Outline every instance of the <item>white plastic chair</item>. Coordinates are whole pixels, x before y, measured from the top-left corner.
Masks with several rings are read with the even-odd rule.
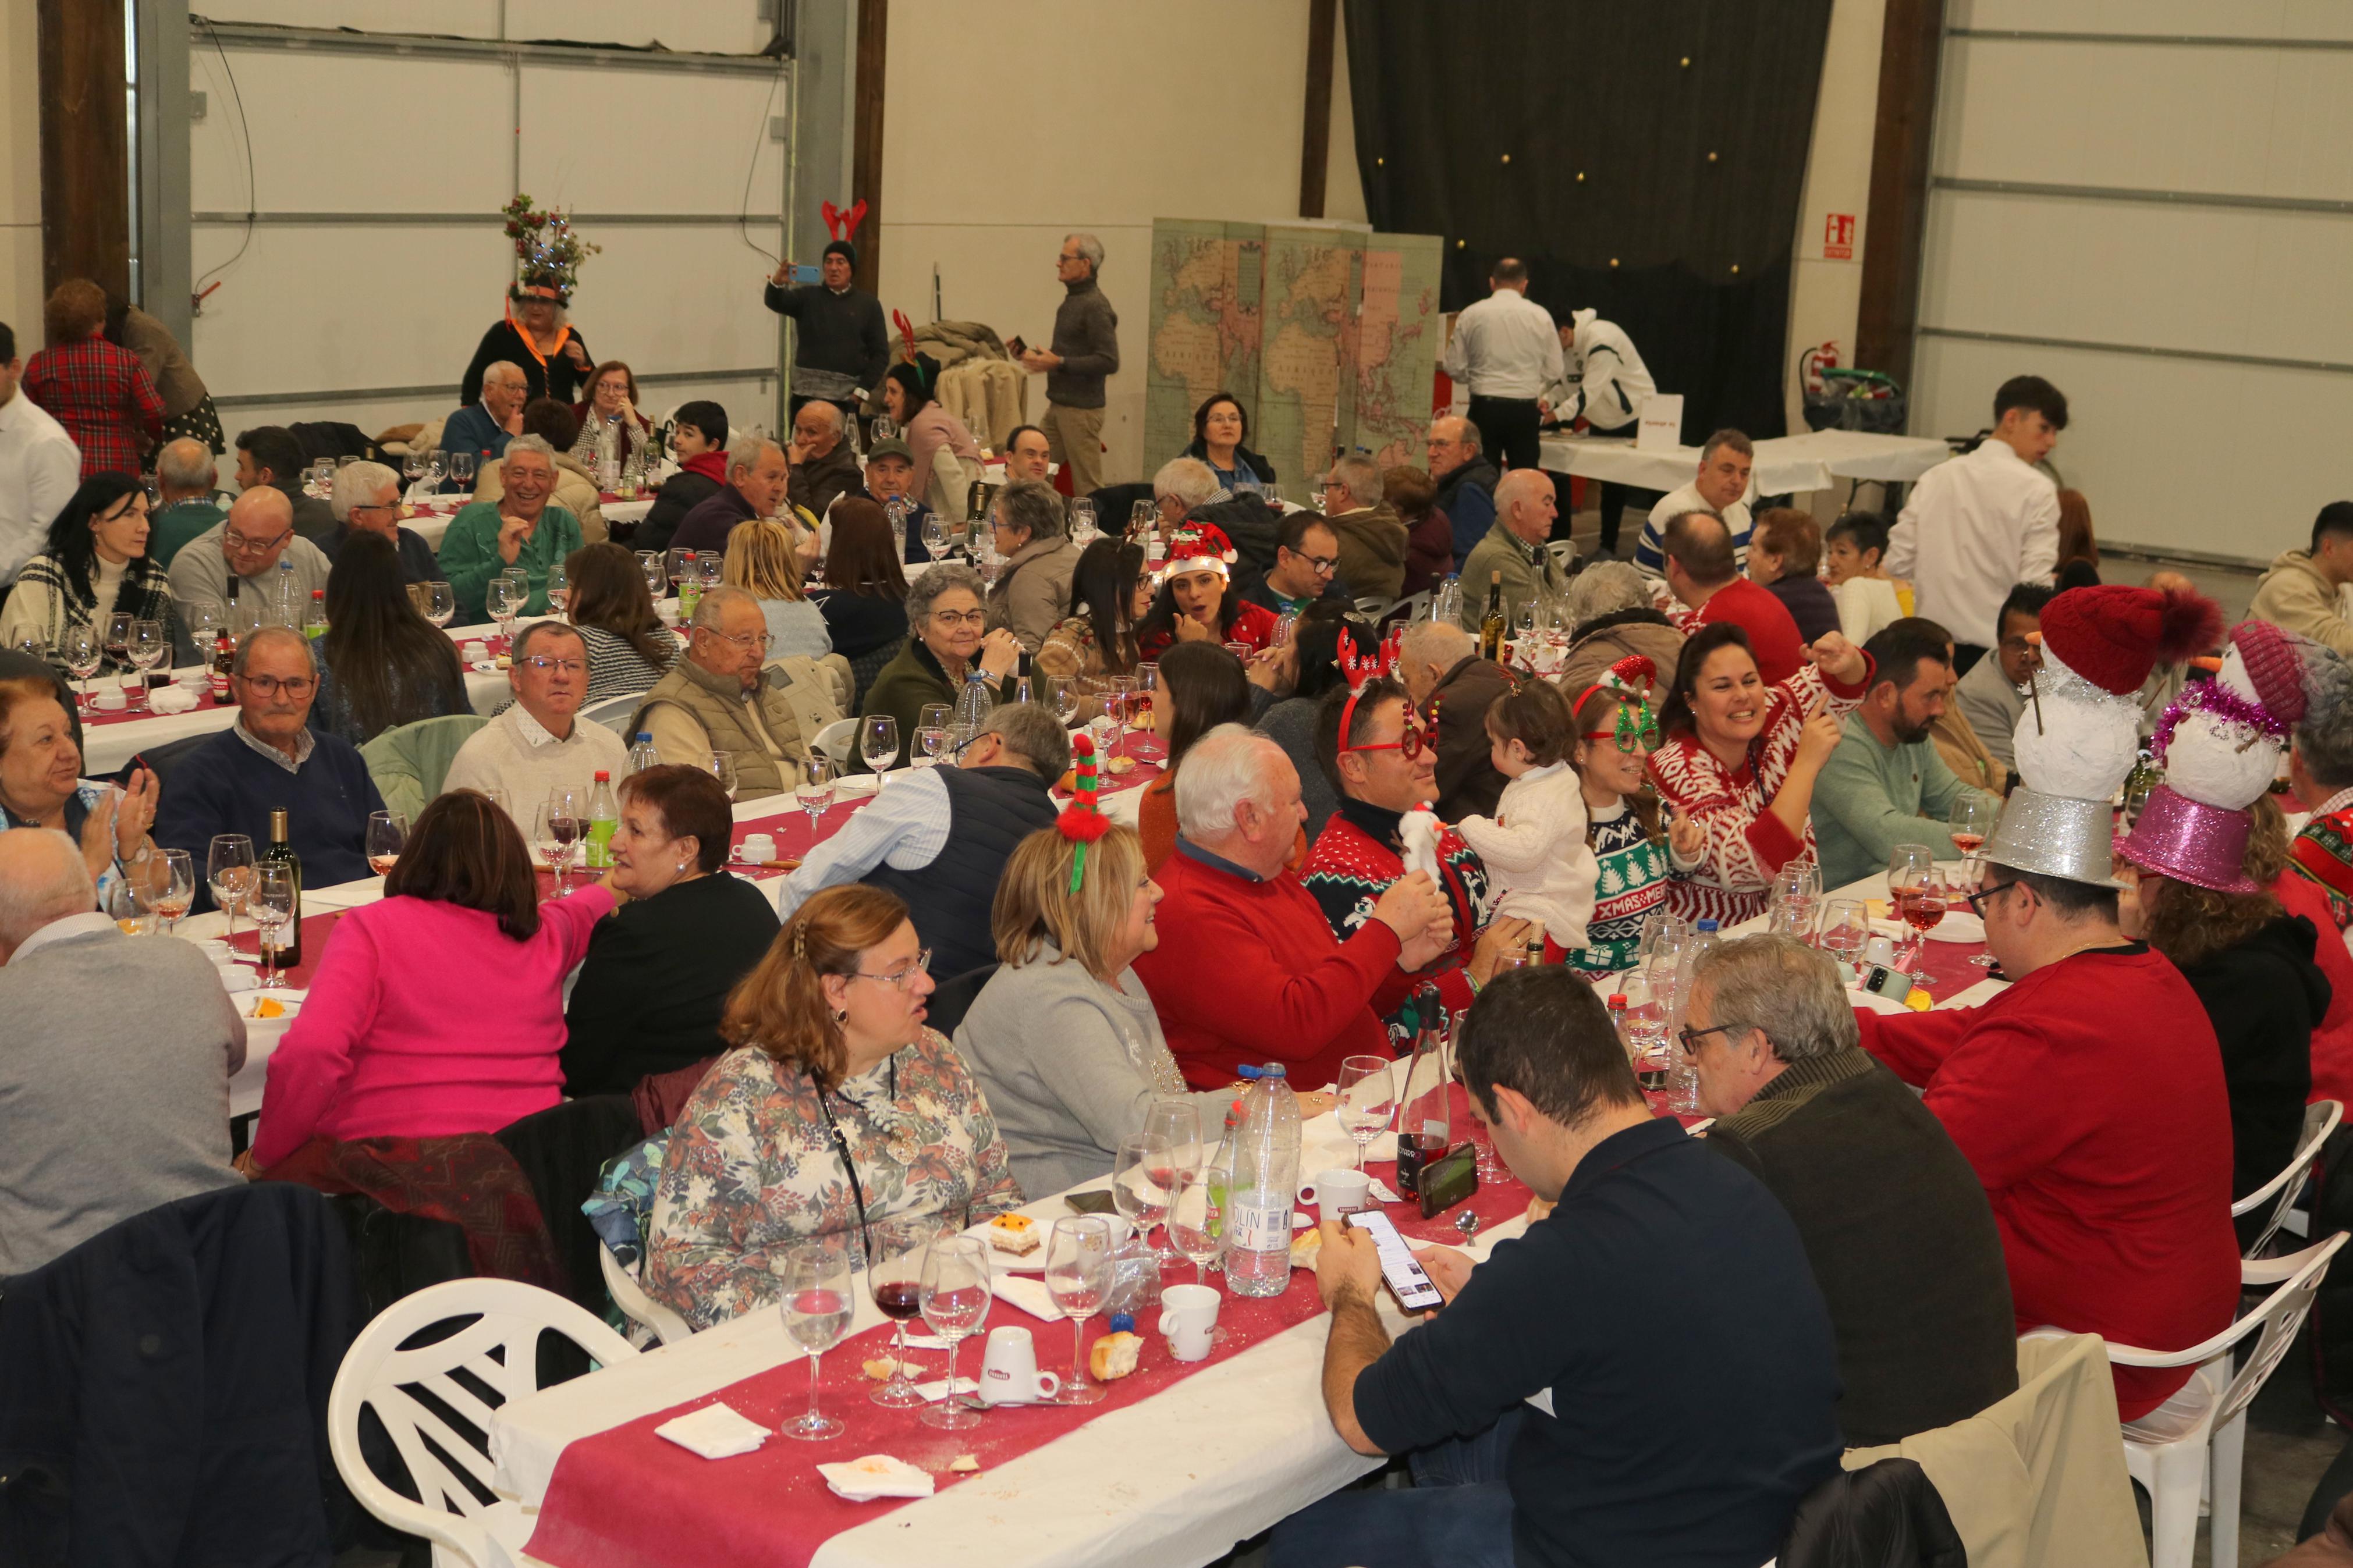
[[[832,759],[837,767],[846,766],[849,759],[851,747],[857,736],[859,720],[853,717],[841,719],[823,727],[815,737],[815,745]]]
[[[1577,558],[1576,545],[1572,540],[1561,539],[1547,542],[1546,548],[1548,553],[1565,574],[1570,573],[1574,568]]]
[[[599,1241],[600,1270],[613,1300],[628,1319],[651,1331],[664,1345],[679,1342],[691,1337],[695,1331],[680,1313],[655,1300],[618,1260],[608,1246]]]
[[[1378,595],[1356,598],[1354,602],[1355,609],[1360,614],[1377,622],[1386,616],[1396,601]]]
[[[1429,616],[1432,598],[1431,591],[1426,589],[1395,601],[1382,614],[1380,619],[1385,622],[1395,621],[1409,623],[1425,618]]]
[[[637,710],[643,703],[645,693],[638,692],[610,699],[582,710],[577,717],[608,729],[627,742],[634,738],[635,731],[631,726]]]
[[[2288,1349],[2307,1313],[2329,1261],[2349,1237],[2343,1231],[2287,1258],[2243,1260],[2242,1282],[2249,1286],[2280,1285],[2258,1308],[2200,1344],[2178,1352],[2154,1352],[2110,1342],[2107,1352],[2112,1364],[2150,1368],[2196,1366],[2192,1381],[2202,1381],[2211,1397],[2191,1428],[2167,1441],[2137,1436],[2128,1425],[2122,1431],[2127,1471],[2149,1491],[2152,1504],[2152,1568],[2190,1568],[2202,1490],[2211,1500],[2210,1568],[2237,1568],[2245,1410]],[[2241,1342],[2260,1330],[2260,1337],[2244,1364],[2232,1373],[2232,1355]]]
[[[2275,1177],[2232,1205],[2233,1219],[2271,1205],[2271,1212],[2263,1230],[2244,1250],[2244,1258],[2256,1258],[2282,1227],[2307,1174],[2316,1163],[2322,1145],[2342,1121],[2343,1106],[2338,1100],[2326,1100],[2306,1105],[2299,1146],[2287,1166]]]
[[[638,1353],[620,1335],[574,1302],[530,1285],[493,1278],[447,1281],[404,1298],[377,1317],[355,1340],[337,1373],[328,1407],[330,1449],[343,1480],[363,1507],[384,1523],[433,1542],[435,1568],[508,1568],[520,1554],[533,1524],[517,1499],[498,1497],[492,1484],[494,1467],[484,1450],[417,1394],[424,1392],[487,1437],[498,1408],[537,1391],[537,1342],[543,1330],[562,1333],[603,1365],[630,1359]],[[401,1497],[369,1468],[360,1449],[360,1415],[372,1406],[400,1454],[423,1502]],[[436,1342],[404,1351],[403,1342],[427,1327],[469,1317],[479,1320]],[[497,1395],[494,1403],[477,1392],[484,1386]]]

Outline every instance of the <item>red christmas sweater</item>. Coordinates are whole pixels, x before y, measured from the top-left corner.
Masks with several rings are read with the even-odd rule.
[[[1891,1016],[1858,1011],[1863,1048],[1916,1086],[1986,1187],[2002,1239],[2019,1330],[2048,1324],[2153,1351],[2184,1350],[2231,1324],[2240,1296],[2240,1260],[2231,1216],[2232,1135],[2219,1045],[2196,993],[2168,961],[2138,943],[2077,954],[2037,971],[1984,1006]],[[2129,1422],[2155,1408],[2187,1381],[2191,1369],[2115,1368],[2119,1415]]]
[[[1240,605],[1235,621],[1220,640],[1246,644],[1252,652],[1264,651],[1271,644],[1279,621],[1274,613],[1261,605],[1243,600]],[[1139,653],[1143,660],[1155,660],[1174,643],[1172,632],[1154,632],[1140,641]]]
[[[1387,889],[1404,875],[1400,853],[1390,846],[1400,815],[1345,797],[1315,840],[1302,879],[1337,938],[1347,941],[1373,924],[1373,908]],[[1407,1001],[1433,988],[1450,1015],[1468,1009],[1473,998],[1464,970],[1479,933],[1492,918],[1493,896],[1482,863],[1453,827],[1445,826],[1439,838],[1440,880],[1451,908],[1455,934],[1452,945],[1427,968],[1411,973],[1392,967],[1373,999],[1373,1009],[1382,1016],[1392,1048],[1401,1052],[1411,1047],[1414,1028],[1401,1016]]]
[[[1334,1082],[1346,1055],[1384,1053],[1388,1044],[1372,1001],[1388,977],[1396,974],[1400,943],[1389,928],[1376,921],[1344,942],[1336,941],[1316,901],[1292,871],[1261,882],[1195,858],[1182,841],[1155,877],[1165,892],[1156,912],[1157,946],[1134,962],[1162,1024],[1168,1047],[1191,1088],[1214,1089],[1231,1083],[1240,1064],[1283,1061],[1294,1090],[1314,1091]]]

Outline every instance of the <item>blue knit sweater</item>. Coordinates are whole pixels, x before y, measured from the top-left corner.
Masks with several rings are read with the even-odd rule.
[[[258,854],[269,845],[270,810],[280,806],[290,809],[290,843],[301,860],[305,888],[321,888],[366,878],[364,837],[368,816],[385,805],[357,750],[343,740],[313,731],[314,750],[297,772],[290,772],[254,750],[233,728],[216,734],[170,768],[152,833],[158,845],[188,850],[196,873],[198,910],[213,908],[205,873],[213,836],[240,832],[251,837]]]

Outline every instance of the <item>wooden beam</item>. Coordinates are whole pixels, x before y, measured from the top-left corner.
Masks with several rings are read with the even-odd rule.
[[[1882,58],[1856,344],[1856,364],[1890,374],[1909,387],[1912,376],[1932,145],[1932,132],[1945,18],[1943,0],[1886,0]]]
[[[889,0],[859,0],[854,83],[852,190],[840,205],[849,205],[862,198],[868,210],[857,231],[855,242],[860,257],[854,282],[868,291],[879,293],[879,268],[883,203],[882,183],[885,88]]]
[[[1310,0],[1300,189],[1300,216],[1319,219],[1324,216],[1330,142],[1336,0]]]
[[[37,0],[37,68],[45,290],[69,278],[87,278],[123,297],[129,297],[129,160],[122,6],[81,0]]]

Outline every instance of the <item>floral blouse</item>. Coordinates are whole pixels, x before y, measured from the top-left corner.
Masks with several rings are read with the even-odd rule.
[[[770,1268],[793,1245],[814,1237],[840,1237],[860,1268],[859,1194],[868,1221],[901,1215],[943,1214],[960,1226],[987,1220],[1024,1202],[994,1119],[957,1051],[944,1036],[926,1027],[916,1043],[820,1098],[808,1070],[751,1047],[731,1049],[711,1068],[673,1125],[654,1200],[645,1287],[699,1330],[768,1304],[778,1289]],[[834,1126],[847,1141],[857,1185],[834,1142]]]

